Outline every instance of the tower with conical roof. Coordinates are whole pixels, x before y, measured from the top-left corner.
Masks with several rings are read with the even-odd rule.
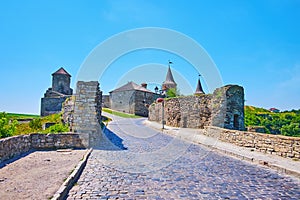
[[[205,94],[202,87],[200,80],[200,74],[198,80],[196,90],[194,94],[195,95]]]
[[[169,61],[168,69],[167,73],[166,78],[162,85],[162,90],[165,91],[166,91],[171,88],[176,88],[177,86],[176,82],[174,80],[170,66],[172,63],[173,62]]]

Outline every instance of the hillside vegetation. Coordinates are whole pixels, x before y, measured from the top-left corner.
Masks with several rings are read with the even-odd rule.
[[[300,109],[296,110],[286,111],[278,113],[274,113],[262,108],[258,108],[253,106],[245,106],[245,126],[247,127],[256,126],[260,126],[264,128],[266,133],[276,134],[280,134],[288,136],[295,136],[300,137]]]
[[[18,114],[10,113],[0,112],[0,138],[8,137],[10,136],[27,134],[32,133],[52,133],[65,132],[69,131],[69,128],[62,123],[61,120],[61,114],[55,114],[44,117],[40,117],[37,115]],[[44,130],[42,129],[42,125],[45,123],[56,123],[56,124]],[[25,119],[29,121],[30,122],[20,122]]]

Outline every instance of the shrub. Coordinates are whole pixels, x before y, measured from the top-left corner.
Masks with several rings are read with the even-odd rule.
[[[58,124],[54,124],[56,125],[51,126],[47,129],[44,131],[47,133],[56,133],[67,132],[69,131],[69,127],[64,125],[60,123]]]
[[[281,131],[282,135],[291,136],[300,136],[300,124],[298,123],[292,123],[288,125],[284,125],[281,129]]]
[[[40,118],[36,118],[38,119],[35,119],[31,121],[30,120],[29,127],[34,130],[38,130],[42,128],[42,123]]]
[[[0,112],[0,138],[2,138],[12,136],[16,129],[16,125],[19,123],[15,120],[10,123],[9,120],[9,118],[7,118],[6,113],[2,112],[1,114]]]

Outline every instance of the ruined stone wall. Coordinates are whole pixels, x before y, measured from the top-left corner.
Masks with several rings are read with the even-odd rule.
[[[200,96],[191,96],[179,98],[175,98],[169,99],[165,101],[165,115],[166,125],[178,127],[191,128],[202,128],[210,123],[210,114],[211,116],[209,105],[210,99],[210,95],[202,95]]]
[[[86,82],[78,81],[77,86],[75,98],[74,114],[73,119],[73,128],[74,132],[79,133],[85,147],[92,147],[97,145],[100,141],[102,137],[102,132],[100,124],[101,120],[102,93],[99,88],[99,82],[95,81]]]
[[[164,105],[164,109],[166,125],[177,127],[190,128],[203,128],[211,125],[231,129],[244,130],[244,92],[242,87],[235,85],[228,85],[223,87],[216,89],[213,94],[209,94],[196,96],[191,96],[165,99]],[[162,110],[162,103],[154,103],[149,108],[149,120],[154,121],[161,122]]]
[[[237,85],[229,85],[216,89],[213,93],[210,105],[212,115],[211,118],[211,125],[214,126],[230,129],[243,130],[245,129],[244,124],[244,89]]]
[[[205,127],[204,135],[211,137],[214,137],[221,141],[228,142],[240,146],[244,147],[253,148],[254,150],[266,153],[273,154],[284,157],[296,158],[300,159],[300,138],[277,135],[268,134],[251,132],[234,130],[223,129],[223,128],[208,126],[210,127]]]
[[[4,161],[13,157],[27,152],[31,150],[48,149],[71,148],[84,148],[81,140],[79,134],[69,133],[62,133],[60,134],[38,134],[22,135],[11,137],[5,138],[0,140],[0,162]]]

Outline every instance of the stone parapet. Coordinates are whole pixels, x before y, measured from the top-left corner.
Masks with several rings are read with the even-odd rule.
[[[28,135],[22,135],[5,138],[0,140],[0,162],[11,158],[27,152],[31,150],[55,149],[64,148],[85,148],[78,134],[70,133],[48,134],[41,134],[35,133]]]
[[[262,133],[250,132],[246,131],[230,130],[211,126],[207,126],[209,127],[205,127],[203,134],[210,137],[214,137],[221,141],[228,142],[239,146],[251,148],[254,150],[266,153],[273,154],[280,156],[300,159],[300,137],[291,137],[279,135],[266,134]]]

